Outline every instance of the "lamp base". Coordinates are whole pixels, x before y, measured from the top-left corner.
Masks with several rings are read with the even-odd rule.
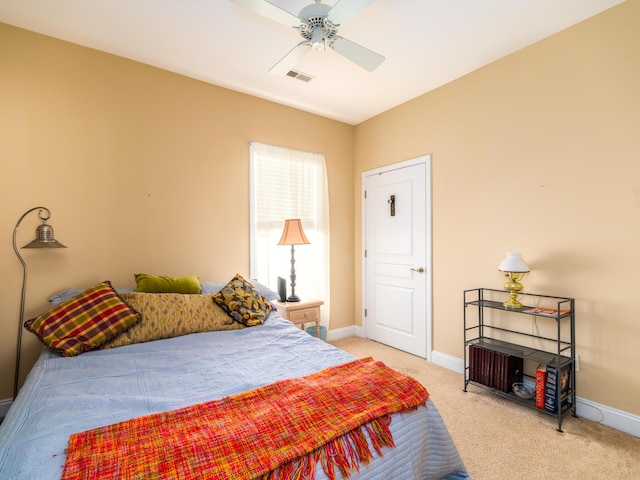
[[[513,292],[511,298],[507,301],[503,302],[503,306],[507,308],[512,308],[516,309],[525,307],[524,306],[524,305],[517,300],[515,292]]]
[[[296,295],[291,295],[287,297],[286,301],[289,302],[300,302],[300,298]]]
[[[509,292],[510,296],[509,300],[503,302],[503,306],[507,308],[522,308],[525,306],[517,300],[517,294],[523,290],[523,286],[518,280],[522,277],[523,273],[508,272],[504,275],[509,279],[504,285],[504,289]]]

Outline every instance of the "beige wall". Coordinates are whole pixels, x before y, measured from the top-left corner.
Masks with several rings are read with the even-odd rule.
[[[0,163],[0,265],[3,279],[0,293],[0,399],[11,397],[22,272],[10,242],[17,219],[29,208],[42,205],[51,208],[56,237],[70,248],[57,251],[21,251],[29,266],[26,319],[46,309],[48,296],[66,288],[82,288],[107,279],[117,286],[134,287],[133,273],[144,272],[166,275],[198,275],[203,280],[229,280],[236,272],[249,276],[248,143],[253,140],[323,153],[326,157],[331,202],[332,302],[331,329],[353,324],[353,157],[354,127],[207,84],[124,59],[0,24]],[[25,373],[40,349],[34,336],[26,332],[23,338]],[[19,245],[29,242],[38,223],[35,211],[23,221],[18,237]]]
[[[636,296],[637,276],[640,269],[640,32],[640,1],[632,0],[359,125],[356,130],[355,185],[356,220],[361,218],[360,175],[363,171],[428,153],[432,154],[433,281],[434,350],[462,359],[462,290],[479,287],[501,288],[504,280],[496,268],[507,250],[521,251],[532,269],[523,282],[529,292],[575,297],[577,312],[577,349],[581,362],[577,380],[578,396],[635,414],[640,414],[640,347],[640,304]],[[356,319],[361,307],[360,222],[355,231]]]

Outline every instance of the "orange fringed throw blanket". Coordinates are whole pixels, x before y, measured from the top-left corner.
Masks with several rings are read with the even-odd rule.
[[[269,480],[313,478],[318,461],[329,478],[335,478],[336,470],[346,478],[363,463],[368,464],[373,455],[367,443],[366,431],[377,454],[382,455],[382,446],[395,447],[389,430],[390,414],[416,408],[427,401],[428,392],[414,379],[367,358],[332,367],[304,377],[288,379],[232,396],[176,410],[137,418],[71,435],[62,480],[99,479],[254,479]]]

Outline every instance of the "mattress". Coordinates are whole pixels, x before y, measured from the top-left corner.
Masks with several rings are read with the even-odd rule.
[[[75,357],[63,357],[44,349],[0,427],[0,479],[59,480],[66,457],[65,450],[70,434],[141,416],[176,409],[238,393],[286,378],[306,375],[327,367],[353,360],[353,356],[309,335],[273,312],[262,326],[240,330],[201,333],[104,350],[91,351]],[[458,479],[469,478],[451,438],[434,404],[429,400],[426,408],[393,415],[390,429],[397,447],[384,450],[384,457],[377,457],[350,477],[354,479]],[[326,479],[321,468],[315,478]]]

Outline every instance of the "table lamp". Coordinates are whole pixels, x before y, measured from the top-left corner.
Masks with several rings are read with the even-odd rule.
[[[291,282],[291,294],[287,298],[287,302],[299,302],[300,298],[295,293],[295,283],[296,277],[295,270],[294,245],[311,244],[304,233],[300,219],[286,219],[283,232],[278,244],[279,245],[291,245],[291,272],[290,276]]]
[[[517,293],[523,290],[523,285],[519,282],[525,274],[531,270],[521,257],[521,253],[511,252],[507,252],[506,257],[499,265],[498,270],[504,272],[505,276],[509,279],[504,285],[504,289],[510,293],[510,298],[502,304],[508,308],[523,308],[523,305],[516,299]]]

